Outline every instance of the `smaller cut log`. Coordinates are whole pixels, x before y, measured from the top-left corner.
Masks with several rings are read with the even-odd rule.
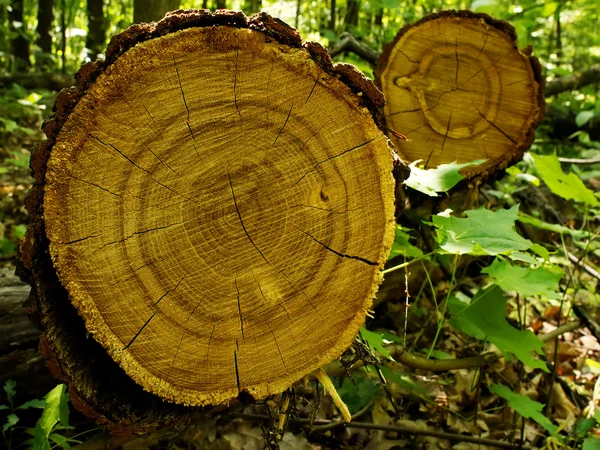
[[[466,168],[462,173],[469,178],[490,174],[519,160],[534,140],[534,128],[542,119],[545,106],[543,95],[543,82],[538,61],[530,55],[530,50],[518,51],[514,28],[506,22],[494,20],[487,15],[463,11],[447,11],[426,17],[415,24],[404,27],[382,53],[376,71],[376,83],[386,96],[385,117],[386,127],[407,136],[407,142],[390,133],[389,137],[408,161],[422,160],[427,169],[455,161],[462,163],[477,160],[488,160],[483,164]]]

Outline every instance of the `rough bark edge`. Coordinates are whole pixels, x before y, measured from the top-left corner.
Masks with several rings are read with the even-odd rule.
[[[375,78],[374,82],[378,89],[382,89],[381,76],[388,63],[392,51],[400,40],[408,31],[425,23],[435,20],[447,18],[456,18],[472,20],[482,20],[488,25],[505,34],[509,39],[516,52],[527,57],[533,73],[534,79],[538,86],[537,95],[537,111],[532,120],[531,125],[522,143],[516,147],[512,153],[490,164],[486,163],[479,166],[472,166],[465,168],[460,172],[466,179],[460,183],[463,187],[467,183],[477,186],[490,179],[497,173],[521,160],[525,151],[529,149],[535,140],[535,129],[544,118],[546,107],[544,91],[545,87],[545,79],[542,75],[541,66],[538,59],[532,55],[531,45],[520,52],[517,45],[517,35],[513,26],[508,22],[496,19],[485,13],[477,13],[466,10],[449,10],[427,16],[412,24],[407,24],[400,30],[392,41],[385,45],[377,63],[374,73]],[[381,116],[380,120],[385,125],[385,117]]]
[[[380,119],[383,115],[384,96],[369,79],[351,65],[333,63],[326,50],[318,43],[308,42],[303,45],[298,32],[280,20],[263,13],[247,18],[243,13],[221,10],[212,13],[207,10],[179,10],[167,14],[160,22],[147,24],[136,24],[112,38],[107,48],[105,60],[84,64],[75,76],[77,85],[60,92],[50,117],[41,125],[48,141],[39,144],[33,149],[30,165],[35,182],[26,199],[26,208],[31,217],[31,224],[19,247],[19,262],[16,275],[33,287],[25,306],[32,321],[44,334],[40,342],[40,350],[51,372],[60,380],[68,384],[73,405],[85,415],[110,427],[114,432],[129,433],[145,433],[159,426],[183,425],[202,412],[202,408],[191,408],[165,402],[160,398],[145,391],[130,379],[119,366],[96,341],[88,336],[84,324],[59,281],[51,260],[43,220],[43,190],[47,161],[62,127],[77,104],[97,78],[120,56],[139,43],[192,27],[226,26],[250,29],[261,32],[280,44],[308,51],[312,59],[327,73],[339,79],[355,94],[360,97],[380,128]],[[407,176],[407,167],[397,159],[394,165],[397,199],[403,200],[396,205],[396,212],[401,211],[404,205],[401,184]],[[394,146],[389,143],[391,152]]]

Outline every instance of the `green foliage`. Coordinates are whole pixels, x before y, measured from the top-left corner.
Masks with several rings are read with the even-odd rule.
[[[490,386],[490,391],[507,400],[510,407],[524,417],[533,419],[552,435],[557,437],[558,433],[558,427],[552,423],[542,412],[544,405],[538,402],[533,401],[529,397],[512,392],[511,389],[506,386],[498,384],[494,384]]]
[[[506,320],[506,299],[498,286],[494,285],[480,291],[470,300],[464,299],[462,300],[455,296],[450,297],[448,306],[452,316],[450,324],[469,335],[481,340],[486,339],[505,353],[512,353],[521,361],[531,367],[548,371],[544,362],[532,356],[531,351],[542,354],[542,342],[530,331],[524,331],[513,328]]]
[[[392,259],[398,256],[403,256],[411,258],[414,258],[423,256],[423,252],[417,247],[416,247],[410,243],[411,237],[409,234],[404,231],[401,225],[396,225],[395,240],[392,246],[390,254],[388,260]]]
[[[45,401],[46,405],[43,411],[42,416],[38,421],[35,428],[33,445],[34,449],[45,450],[50,450],[50,446],[49,437],[59,422],[65,427],[69,427],[69,414],[68,403],[69,397],[66,391],[66,385],[62,384],[57,386],[45,396]]]
[[[389,351],[384,347],[385,344],[389,344],[390,342],[386,340],[383,334],[369,331],[365,328],[361,326],[360,334],[367,343],[372,351],[375,351],[382,355],[385,358],[392,361],[394,360],[391,355]]]
[[[479,160],[459,165],[456,161],[448,164],[443,164],[434,169],[422,169],[419,167],[420,159],[410,164],[411,173],[408,179],[405,181],[405,185],[425,194],[433,197],[438,196],[438,192],[446,192],[455,186],[458,182],[464,178],[459,172],[462,168],[483,163],[486,160]]]
[[[445,215],[436,215],[431,218],[436,229],[438,242],[441,248],[449,253],[484,255],[508,254],[520,250],[527,250],[533,243],[521,237],[514,229],[514,223],[518,215],[518,205],[510,209],[493,211],[482,209],[465,211],[467,218],[461,218]]]
[[[558,284],[564,274],[563,270],[556,266],[552,265],[534,268],[517,266],[512,264],[508,261],[496,258],[491,266],[485,268],[481,271],[491,276],[496,284],[506,291],[515,291],[524,296],[542,295],[550,299],[560,299],[561,297],[557,292],[558,288]]]
[[[583,443],[582,450],[600,450],[600,439],[593,437],[591,437],[586,439]]]
[[[558,195],[568,200],[572,199],[578,202],[582,202],[595,207],[600,206],[600,203],[591,190],[585,187],[581,179],[573,173],[564,174],[560,166],[560,163],[556,155],[551,155],[545,156],[532,154],[538,172],[543,180],[554,194]]]
[[[7,417],[2,429],[4,433],[11,431],[19,421],[17,411],[32,408],[43,409],[42,414],[35,427],[32,431],[33,437],[31,442],[33,450],[50,450],[58,446],[66,450],[70,448],[72,443],[78,443],[82,442],[70,437],[66,437],[56,432],[72,428],[69,424],[69,409],[68,404],[69,398],[65,384],[58,385],[45,396],[44,400],[34,399],[26,402],[15,408],[14,401],[16,382],[9,380],[5,383],[4,388],[7,398],[8,405],[0,405],[0,411],[5,410],[13,411]]]

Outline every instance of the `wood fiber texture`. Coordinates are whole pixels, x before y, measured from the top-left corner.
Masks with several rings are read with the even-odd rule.
[[[488,160],[481,165],[467,167],[460,172],[470,178],[483,178],[519,160],[533,142],[535,126],[542,120],[545,108],[543,93],[544,82],[537,59],[531,56],[531,49],[518,50],[514,28],[506,22],[494,20],[490,16],[466,11],[448,11],[426,17],[415,24],[404,27],[392,43],[387,46],[378,61],[376,73],[376,83],[386,96],[385,123],[388,128],[404,134],[409,140],[404,141],[390,133],[390,137],[403,158],[408,161],[422,160],[427,169],[455,161],[462,163],[477,160]]]
[[[334,65],[322,47],[313,43],[302,44],[295,30],[263,13],[249,18],[234,12],[177,11],[156,24],[135,25],[111,41],[104,61],[84,66],[77,75],[78,86],[60,93],[55,114],[44,126],[49,141],[37,147],[31,161],[37,184],[28,197],[28,209],[35,219],[21,247],[21,275],[35,287],[30,302],[44,332],[43,347],[55,374],[68,382],[78,407],[97,420],[142,428],[188,416],[192,410],[161,402],[159,397],[181,404],[197,406],[223,403],[245,392],[259,398],[282,391],[300,378],[340,355],[352,343],[380,282],[382,268],[394,237],[396,180],[407,175],[373,117],[379,116],[384,101],[376,88],[350,65]]]

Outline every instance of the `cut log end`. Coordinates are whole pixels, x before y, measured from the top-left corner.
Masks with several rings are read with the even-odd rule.
[[[53,267],[90,333],[133,380],[161,398],[187,405],[219,404],[245,391],[258,398],[283,391],[297,380],[339,356],[355,336],[381,280],[381,271],[395,235],[393,157],[387,140],[375,123],[366,96],[355,95],[360,84],[340,81],[360,78],[314,58],[315,52],[272,38],[283,29],[267,33],[250,25],[234,27],[194,27],[184,30],[168,15],[173,32],[141,42],[119,55],[97,73],[84,73],[78,93],[63,93],[57,122],[46,127],[51,142],[35,155],[36,180],[45,181],[42,216],[40,195],[31,200],[38,223],[28,235],[23,262],[36,275],[36,258],[42,258],[46,244],[40,230],[45,229]],[[39,298],[44,288],[35,282]],[[75,375],[70,380],[82,392]],[[59,340],[49,336],[49,345]]]
[[[508,23],[494,20],[487,15],[460,11],[432,15],[414,25],[405,27],[385,50],[379,60],[376,79],[386,98],[385,119],[387,127],[406,135],[409,141],[403,141],[391,134],[390,138],[407,161],[422,160],[427,169],[455,161],[462,163],[477,160],[486,160],[484,164],[463,169],[462,174],[470,178],[484,176],[505,167],[521,158],[524,151],[531,146],[534,136],[533,129],[542,119],[545,105],[543,98],[543,82],[537,60],[517,50],[515,31]]]

